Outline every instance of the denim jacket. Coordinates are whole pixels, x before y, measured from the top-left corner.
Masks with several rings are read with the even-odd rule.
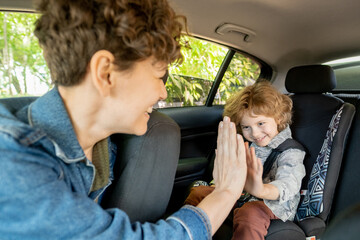
[[[78,142],[72,125],[57,88],[49,92],[28,105],[14,111],[10,110],[15,106],[6,106],[0,103],[0,239],[150,239],[211,239],[211,227],[207,216],[201,209],[190,206],[185,206],[165,220],[160,220],[155,223],[132,223],[124,212],[118,209],[103,209],[94,201],[104,191],[106,187],[90,193],[93,182],[95,171],[94,165],[88,160]],[[110,177],[108,185],[111,184],[112,172],[112,167],[115,158],[116,146],[109,141],[110,167]]]
[[[262,182],[272,184],[278,188],[280,196],[278,200],[264,200],[264,202],[272,211],[275,215],[283,221],[289,220],[291,221],[294,219],[300,199],[300,191],[302,180],[305,175],[305,167],[303,163],[305,152],[297,149],[287,149],[278,156],[269,173]],[[273,138],[267,146],[263,147],[258,146],[254,143],[251,144],[255,149],[256,156],[261,159],[263,165],[272,150],[276,148],[287,139],[291,137],[291,131],[288,125],[286,128]]]

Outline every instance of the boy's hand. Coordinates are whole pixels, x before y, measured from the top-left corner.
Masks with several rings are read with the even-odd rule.
[[[257,158],[255,154],[255,150],[253,147],[249,148],[249,143],[245,142],[246,159],[247,165],[247,177],[244,189],[249,193],[254,196],[260,198],[264,195],[264,185],[262,179],[263,170],[263,166],[259,158]]]
[[[278,199],[279,195],[279,189],[273,185],[269,184],[263,184],[262,178],[263,170],[263,166],[260,159],[256,157],[255,152],[255,148],[251,147],[251,149],[246,141],[245,146],[247,165],[247,177],[244,189],[249,193],[254,196],[261,199],[274,200]]]

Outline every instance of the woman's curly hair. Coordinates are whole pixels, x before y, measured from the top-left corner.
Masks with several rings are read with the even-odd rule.
[[[276,89],[267,81],[262,81],[246,87],[231,97],[227,102],[225,106],[223,115],[229,117],[236,125],[238,133],[242,133],[240,124],[245,113],[256,115],[262,115],[274,118],[278,125],[278,130],[279,132],[285,129],[289,125],[291,124],[292,112],[292,101],[290,97],[286,95],[281,93]]]
[[[98,50],[109,50],[114,56],[118,70],[129,70],[135,62],[140,61],[152,56],[158,61],[169,63],[182,62],[183,58],[180,51],[181,47],[180,38],[183,30],[186,30],[186,18],[175,13],[166,0],[39,0],[36,8],[42,15],[36,23],[35,33],[44,52],[44,56],[50,70],[53,83],[57,85],[70,86],[80,83],[86,72],[91,58]]]

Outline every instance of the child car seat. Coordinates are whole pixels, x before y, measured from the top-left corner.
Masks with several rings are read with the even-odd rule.
[[[286,76],[285,85],[287,90],[292,93],[291,97],[293,101],[293,123],[291,127],[293,138],[300,142],[307,150],[307,154],[304,160],[304,164],[306,169],[306,175],[303,180],[301,188],[311,191],[308,187],[309,182],[317,182],[321,195],[314,204],[319,206],[318,213],[312,214],[297,222],[276,220],[272,220],[266,240],[281,239],[303,239],[312,236],[319,238],[325,229],[330,211],[335,188],[339,174],[341,164],[345,145],[355,110],[353,104],[345,103],[340,99],[333,96],[326,95],[325,93],[331,91],[336,85],[336,81],[334,73],[331,67],[323,65],[308,65],[291,68]],[[343,109],[339,118],[339,122],[335,125],[336,131],[331,132],[332,144],[323,146],[329,139],[325,138],[331,121],[339,109]],[[328,154],[328,161],[325,165],[324,169],[317,169],[321,150],[325,146],[325,153]],[[324,179],[313,179],[310,174],[319,171]],[[313,198],[318,197],[313,192],[308,197]]]

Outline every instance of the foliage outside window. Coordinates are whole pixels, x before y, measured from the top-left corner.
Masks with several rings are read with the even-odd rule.
[[[258,78],[260,74],[260,65],[250,58],[247,57],[240,53],[236,53],[233,58],[226,72],[225,73],[221,83],[218,89],[215,97],[214,104],[225,104],[227,99],[233,94],[246,86],[254,84]]]
[[[0,89],[1,97],[7,97],[33,95],[40,95],[47,91],[52,87],[49,72],[42,54],[42,49],[40,48],[37,40],[33,33],[34,24],[38,16],[37,14],[22,13],[0,12],[0,19],[2,26],[0,29],[0,47],[1,51],[0,56]]]
[[[188,42],[190,48],[184,48],[182,52],[184,56],[184,62],[180,65],[175,65],[170,67],[169,72],[170,74],[166,86],[168,94],[168,98],[163,103],[160,107],[183,106],[204,105],[205,102],[216,75],[225,57],[228,50],[222,46],[198,39],[187,37],[183,37],[183,41]]]
[[[168,98],[160,103],[158,107],[172,107],[185,106],[204,105],[212,85],[222,63],[229,49],[219,45],[195,38],[186,37],[183,39],[189,43],[190,49],[183,49],[184,61],[181,66],[170,66],[170,75],[166,86],[168,93]],[[217,92],[214,104],[224,104],[231,94],[248,85],[253,84],[260,74],[260,66],[256,62],[240,53],[236,53],[233,58],[226,72]]]
[[[0,93],[2,97],[26,96],[33,95],[38,96],[43,94],[52,88],[50,74],[37,39],[33,34],[34,24],[39,15],[30,13],[0,12],[0,20],[2,24],[0,28]],[[214,80],[229,49],[219,45],[199,39],[184,36],[183,40],[189,43],[190,48],[183,49],[184,61],[181,65],[174,65],[169,68],[170,75],[166,85],[168,93],[168,98],[164,101],[159,102],[158,107],[172,107],[185,106],[204,105]],[[235,91],[242,87],[252,83],[256,80],[260,72],[260,68],[258,64],[249,58],[239,53],[236,53],[227,70],[217,93],[214,104],[224,104],[227,98]]]

